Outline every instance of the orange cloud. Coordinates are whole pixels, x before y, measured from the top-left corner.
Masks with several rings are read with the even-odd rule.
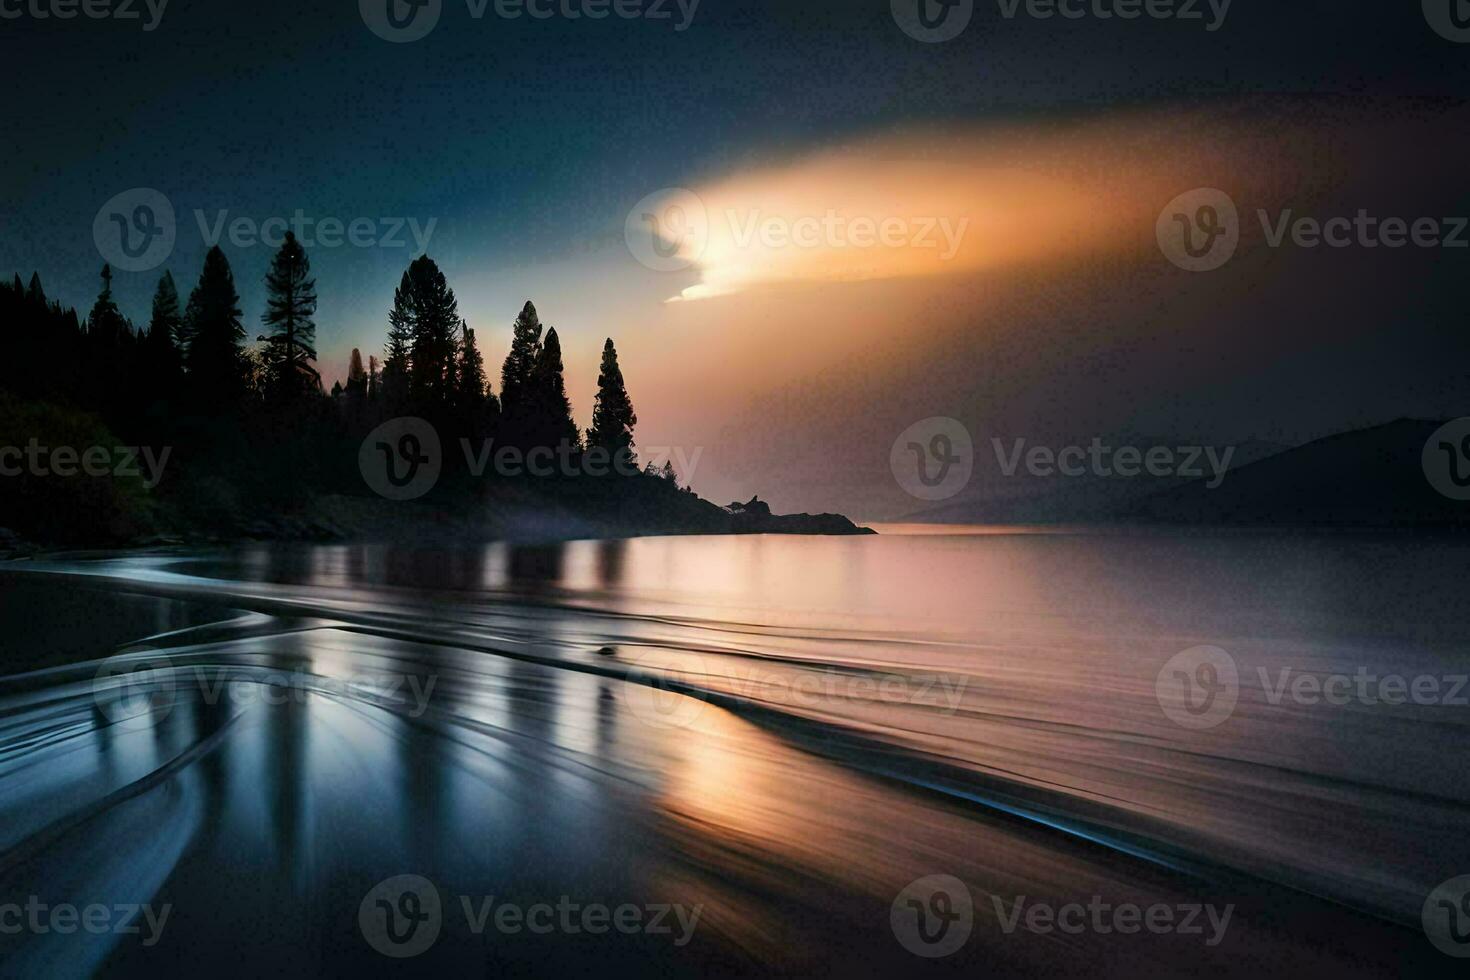
[[[1216,133],[1206,154],[1197,139],[1183,138],[1192,125],[1185,119],[1155,117],[1127,122],[1091,122],[1049,127],[990,126],[961,137],[933,130],[867,140],[779,165],[742,172],[655,203],[651,216],[665,250],[696,271],[700,279],[671,300],[699,300],[780,284],[848,282],[934,277],[1133,246],[1160,206],[1184,187],[1208,183],[1203,176],[1233,169],[1227,134]],[[1167,174],[1139,152],[1148,145],[1171,145]]]

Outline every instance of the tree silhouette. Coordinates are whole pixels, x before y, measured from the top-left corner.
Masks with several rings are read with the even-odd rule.
[[[217,245],[208,250],[198,284],[191,293],[185,313],[185,330],[188,341],[185,356],[190,388],[199,406],[222,406],[238,400],[244,390],[246,370],[243,362],[241,345],[245,335],[240,319],[239,299],[229,264],[222,250]]]
[[[405,270],[394,295],[394,304],[389,314],[389,330],[385,348],[382,376],[382,394],[388,415],[406,411],[409,389],[410,347],[412,341],[414,289],[409,273]]]
[[[102,288],[87,319],[85,340],[81,362],[81,386],[93,403],[118,417],[129,414],[132,400],[127,386],[136,358],[136,339],[130,324],[120,311],[112,297],[110,265],[103,265],[101,272]]]
[[[532,445],[558,447],[564,444],[580,449],[579,430],[572,419],[569,400],[565,388],[561,350],[558,336],[554,328],[547,330],[540,352],[532,371],[529,402],[532,409]]]
[[[528,401],[528,392],[532,383],[532,375],[541,351],[542,327],[534,304],[528,300],[514,322],[511,346],[502,368],[501,401],[503,440],[513,445],[527,446],[530,435],[532,408]]]
[[[390,412],[396,413],[408,410],[434,418],[442,418],[452,409],[456,392],[458,337],[461,326],[455,295],[435,262],[425,254],[412,262],[401,278],[389,319],[390,327],[385,357],[383,382]]]
[[[143,363],[142,384],[155,400],[169,401],[178,390],[182,377],[182,363],[178,347],[178,337],[181,331],[182,321],[178,292],[170,272],[166,271],[160,278],[154,293],[148,330],[141,343],[141,359]]]
[[[260,338],[266,345],[262,352],[271,396],[278,401],[290,401],[320,389],[320,375],[310,363],[316,360],[314,315],[317,307],[315,280],[310,277],[309,259],[292,232],[288,230],[266,277],[267,309],[261,318],[271,332]]]
[[[633,451],[633,429],[637,422],[637,417],[626,389],[613,340],[608,337],[604,346],[598,381],[598,388],[592,418],[592,425],[587,432],[588,448],[596,447],[603,448],[615,457],[622,456],[630,462],[637,461]]]
[[[456,298],[441,270],[426,254],[411,263],[408,273],[411,290],[410,399],[417,410],[430,417],[442,417],[452,405],[454,398],[458,336],[461,327]]]
[[[489,391],[481,353],[478,348],[474,330],[465,323],[462,327],[461,349],[458,376],[457,408],[461,427],[466,435],[473,437],[481,437],[493,429],[499,415],[499,404],[494,394]]]
[[[88,333],[103,345],[109,346],[118,343],[124,332],[130,332],[130,327],[118,308],[112,297],[111,287],[112,275],[109,265],[104,264],[101,271],[102,288],[88,317],[87,324]]]
[[[131,526],[144,526],[162,514],[187,526],[230,533],[244,527],[274,529],[274,522],[323,493],[361,493],[356,467],[338,462],[353,457],[366,430],[392,415],[421,414],[448,439],[495,437],[498,443],[522,448],[582,446],[566,390],[560,336],[542,323],[529,300],[517,316],[501,379],[507,384],[504,404],[491,392],[478,335],[458,314],[457,301],[442,272],[427,255],[414,260],[401,277],[390,313],[385,362],[352,349],[345,376],[326,397],[314,367],[315,286],[305,252],[291,235],[270,261],[264,322],[272,331],[260,344],[245,346],[239,299],[229,262],[220,247],[210,248],[182,314],[178,287],[167,271],[157,281],[146,331],[136,331],[115,300],[111,268],[102,269],[100,291],[85,320],[45,295],[38,275],[0,282],[0,421],[10,406],[35,403],[50,432],[63,433],[62,423],[90,426],[104,444],[176,447],[169,484],[152,499],[120,503]],[[604,345],[588,445],[632,457],[636,418],[611,338]],[[669,500],[651,480],[545,488],[552,506],[622,507],[644,492]],[[288,398],[299,399],[291,411],[273,411]],[[48,499],[40,486],[34,499]]]

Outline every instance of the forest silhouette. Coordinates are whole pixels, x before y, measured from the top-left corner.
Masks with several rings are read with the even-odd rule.
[[[511,496],[523,510],[584,517],[589,510],[614,521],[631,508],[647,518],[649,501],[680,528],[695,497],[679,485],[671,464],[640,469],[632,431],[637,421],[612,338],[604,344],[591,426],[577,427],[566,391],[560,338],[528,300],[512,324],[511,347],[500,371],[498,396],[489,380],[475,330],[461,317],[454,290],[427,254],[410,262],[395,290],[381,356],[352,350],[344,382],[324,391],[315,346],[318,299],[308,254],[289,231],[270,264],[259,334],[251,342],[230,263],[218,245],[210,249],[185,302],[169,271],[158,279],[147,324],[135,326],[113,299],[111,269],[103,266],[99,294],[85,319],[46,295],[38,274],[0,284],[0,335],[10,356],[0,360],[0,446],[170,447],[169,473],[155,488],[124,476],[103,480],[21,477],[0,481],[6,527],[34,536],[80,541],[129,539],[155,532],[328,536],[360,534],[393,518],[359,512],[345,527],[301,517],[326,496],[369,497],[357,464],[357,448],[368,433],[389,418],[416,417],[431,423],[443,443],[445,476],[428,503],[472,518],[479,502]],[[571,490],[563,473],[511,491],[503,473],[473,482],[455,446],[487,446],[554,450],[561,460],[600,455],[607,480],[579,480]]]

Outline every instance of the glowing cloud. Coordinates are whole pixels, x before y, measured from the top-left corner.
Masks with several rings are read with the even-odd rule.
[[[749,171],[647,203],[638,215],[655,237],[659,254],[679,267],[696,269],[701,280],[669,301],[708,299],[775,284],[860,281],[941,276],[1114,248],[1136,237],[1141,213],[1151,222],[1159,204],[1177,192],[1176,177],[1153,171],[1143,146],[1171,144],[1170,171],[1188,170],[1180,156],[1209,161],[1211,171],[1232,153],[1215,132],[1213,156],[1176,151],[1200,142],[1174,139],[1193,127],[1186,119],[1157,117],[1126,122],[1092,122],[1046,127],[990,126],[960,136],[947,132],[915,132],[859,142],[777,166]]]

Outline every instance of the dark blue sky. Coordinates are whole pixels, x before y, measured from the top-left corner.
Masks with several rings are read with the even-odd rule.
[[[6,152],[0,155],[0,273],[39,271],[50,295],[86,311],[96,293],[100,255],[92,222],[105,201],[134,187],[157,188],[177,212],[177,240],[163,267],[116,275],[116,292],[125,313],[142,322],[158,275],[166,266],[187,294],[207,249],[194,214],[262,222],[273,215],[434,221],[428,252],[443,266],[494,367],[503,348],[501,333],[528,296],[562,329],[575,408],[584,415],[602,336],[615,329],[597,318],[603,296],[624,325],[679,289],[643,287],[622,242],[624,218],[637,200],[664,186],[696,186],[868,137],[921,129],[935,147],[978,126],[1015,123],[1043,135],[1066,119],[1117,119],[1168,107],[1209,120],[1219,107],[1248,105],[1258,131],[1291,129],[1318,99],[1337,107],[1329,125],[1349,132],[1359,102],[1379,121],[1427,104],[1459,113],[1470,90],[1470,47],[1432,32],[1418,3],[1234,1],[1219,31],[1201,21],[1004,18],[998,0],[978,0],[969,29],[946,44],[922,44],[898,29],[887,0],[701,0],[686,31],[672,19],[542,20],[471,16],[466,0],[445,0],[437,27],[420,41],[390,44],[369,30],[356,0],[319,2],[171,0],[152,32],[136,20],[36,19],[28,10],[54,0],[0,0],[0,60],[6,83]],[[1118,340],[1090,364],[1157,364],[1152,420],[1253,435],[1302,438],[1385,414],[1435,410],[1452,400],[1452,368],[1470,343],[1444,339],[1466,299],[1459,254],[1443,252],[1364,267],[1328,266],[1321,256],[1270,256],[1255,279],[1173,284],[1180,288],[1230,290],[1228,301],[1201,295],[1115,312],[1104,333]],[[348,348],[379,351],[393,288],[414,248],[345,246],[309,250],[319,285],[318,342],[328,379],[340,374]],[[1189,403],[1197,388],[1168,389],[1169,367],[1205,348],[1158,345],[1152,318],[1233,317],[1278,338],[1316,310],[1335,326],[1291,332],[1290,350],[1251,378],[1219,378],[1208,409]],[[931,343],[927,405],[892,391],[894,413],[871,436],[929,413],[962,416],[981,366],[1000,364],[995,325],[980,323],[962,302],[945,300],[943,330],[906,343]],[[1465,173],[1464,139],[1344,160],[1295,160],[1306,170],[1331,162],[1387,193],[1425,191],[1433,208],[1470,212],[1462,180],[1434,183],[1402,161]],[[665,403],[679,378],[645,357],[628,368],[647,431],[667,433],[683,408]],[[269,247],[226,243],[251,334],[258,329]],[[1381,307],[1349,294],[1332,307],[1333,277],[1362,287],[1366,276],[1405,302]],[[1248,305],[1305,274],[1323,291],[1310,301]],[[1075,345],[1012,375],[1050,377],[1075,369]],[[1272,391],[1312,391],[1311,411],[1299,412],[1260,394],[1266,376]],[[1065,378],[1091,405],[1124,382]],[[1328,358],[1336,394],[1294,380],[1319,369]],[[1061,316],[1069,330],[1104,329],[1091,310]],[[1146,296],[1155,283],[1120,282],[1119,295]],[[739,479],[720,483],[716,495],[748,493]],[[1361,190],[1338,203],[1347,208],[1370,198]],[[834,377],[858,368],[832,363]]]
[[[153,32],[122,20],[0,20],[0,58],[6,66],[8,151],[0,159],[0,269],[40,273],[55,295],[84,306],[94,293],[97,256],[89,230],[97,208],[116,192],[143,185],[166,193],[179,213],[180,238],[168,265],[183,284],[190,280],[204,252],[193,211],[263,219],[272,215],[437,218],[429,249],[450,267],[485,262],[532,263],[617,237],[626,208],[650,190],[801,152],[851,135],[922,120],[986,118],[1073,108],[1276,91],[1363,91],[1450,95],[1470,93],[1470,49],[1445,42],[1427,30],[1416,4],[1272,3],[1236,0],[1222,29],[1210,34],[1201,23],[1005,20],[994,1],[980,3],[968,31],[948,44],[922,45],[896,29],[886,0],[702,0],[684,32],[671,20],[472,19],[465,0],[446,0],[438,27],[420,42],[390,45],[367,30],[355,0],[307,4],[270,0],[242,3],[172,0]],[[341,283],[390,285],[410,250],[341,248],[313,255],[326,300]],[[351,302],[321,310],[324,347],[373,311]],[[130,315],[143,317],[154,274],[119,275],[118,292]],[[235,260],[249,312],[260,305],[254,287],[268,250],[259,246]]]

